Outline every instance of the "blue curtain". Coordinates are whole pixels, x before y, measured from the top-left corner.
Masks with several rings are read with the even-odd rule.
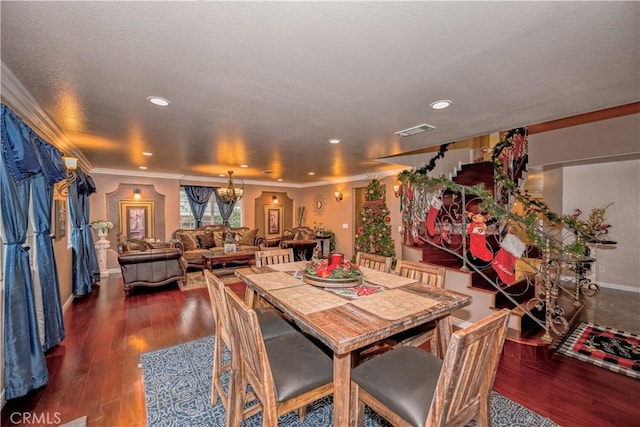
[[[100,281],[100,273],[99,264],[89,222],[90,203],[89,196],[97,190],[91,177],[78,169],[78,177],[77,184],[82,216],[82,238],[85,249],[86,263],[92,282],[95,283]]]
[[[43,174],[36,176],[31,182],[34,219],[34,231],[36,240],[35,263],[37,267],[42,297],[44,325],[43,349],[46,351],[63,341],[65,337],[65,333],[58,275],[50,229],[54,184],[66,177],[66,168],[58,150],[33,133],[32,140],[43,169]]]
[[[223,224],[229,227],[229,219],[233,211],[236,202],[225,203],[219,196],[217,188],[215,188],[214,191],[216,202],[220,213],[223,219]]]
[[[196,223],[196,228],[203,226],[202,225],[202,218],[203,216],[210,198],[214,190],[214,187],[194,186],[184,186],[185,192],[188,198],[191,210],[194,216]]]
[[[83,214],[82,213],[83,205],[77,184],[79,168],[68,181],[68,206],[70,218],[72,257],[72,293],[77,296],[82,296],[91,293],[92,289],[92,281],[89,263],[89,259],[86,252],[82,231]]]
[[[10,399],[24,395],[32,390],[46,385],[48,381],[48,373],[46,363],[37,328],[37,321],[29,259],[29,248],[25,247],[28,224],[30,178],[42,171],[32,144],[22,136],[21,125],[22,121],[2,104],[0,128],[1,132],[2,152],[0,158],[0,211],[2,215],[2,222],[7,241],[7,250],[5,262],[4,323],[5,398]]]

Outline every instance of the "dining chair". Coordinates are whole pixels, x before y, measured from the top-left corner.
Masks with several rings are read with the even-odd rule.
[[[430,342],[430,352],[440,358],[443,358],[446,347],[446,343],[439,341],[440,329],[445,333],[450,335],[453,329],[450,315],[435,321],[419,326],[400,333],[393,336],[386,342],[393,347],[404,346],[413,346],[417,347],[427,342]],[[444,288],[445,268],[427,263],[398,260],[396,266],[395,273],[400,276],[410,278],[430,286],[434,286],[440,288]]]
[[[275,264],[279,264],[293,262],[295,261],[292,247],[287,249],[275,249],[259,250],[255,252],[255,256],[256,266],[259,267]]]
[[[491,392],[508,325],[509,310],[503,309],[453,334],[444,361],[415,347],[402,347],[393,349],[364,363],[353,370],[351,375],[352,415],[356,426],[362,426],[365,403],[395,426],[463,426],[475,418],[478,426],[490,426],[490,404]]]
[[[355,264],[367,268],[388,273],[391,272],[393,258],[380,255],[371,254],[363,252],[358,252],[356,255]]]
[[[233,352],[238,356],[238,369],[234,370],[230,393],[234,424],[239,425],[240,421],[237,415],[241,413],[247,382],[251,386],[262,405],[263,426],[276,426],[278,417],[298,408],[305,408],[308,404],[333,393],[333,367],[331,358],[301,333],[283,335],[269,340],[264,340],[262,327],[258,320],[256,311],[250,308],[230,289],[226,287],[225,294],[231,315],[232,339]],[[305,411],[298,413],[303,419]]]
[[[222,362],[222,344],[232,351],[232,357],[236,357],[233,353],[230,331],[231,326],[229,312],[224,291],[226,287],[222,281],[209,270],[205,270],[204,273],[215,323],[214,346],[214,357],[212,383],[211,405],[215,405],[219,396],[227,412],[229,408],[229,400],[220,380],[222,373],[231,369],[231,364]],[[263,339],[268,340],[284,335],[298,333],[298,331],[271,309],[261,309],[256,312],[256,316],[263,331]],[[243,414],[244,419],[260,411],[260,405],[248,408]]]

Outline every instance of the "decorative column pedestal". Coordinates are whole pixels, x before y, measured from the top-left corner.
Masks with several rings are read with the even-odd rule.
[[[107,267],[107,250],[110,246],[110,241],[106,239],[107,233],[103,233],[98,230],[98,234],[101,239],[94,243],[96,250],[100,272],[101,279],[109,276],[109,271]]]

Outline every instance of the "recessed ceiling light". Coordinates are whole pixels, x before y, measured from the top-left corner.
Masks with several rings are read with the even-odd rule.
[[[308,175],[315,175],[315,172],[308,172]]]
[[[165,107],[169,105],[172,102],[167,99],[160,97],[154,96],[150,96],[146,99],[150,102],[155,105]]]
[[[278,178],[277,180],[278,182],[282,182],[284,180],[282,178]]]
[[[151,156],[154,154],[150,152],[142,152],[142,155],[145,156]]]
[[[148,169],[147,168],[146,166],[139,166],[139,169],[144,170]]]
[[[246,164],[241,164],[240,167],[243,168],[248,168],[248,165]]]
[[[329,140],[329,143],[334,144],[338,144],[342,141],[340,139],[334,138]]]
[[[219,177],[225,177],[228,175],[223,174],[219,174]]]
[[[444,109],[448,107],[452,104],[452,100],[439,100],[430,104],[430,108],[437,110]]]

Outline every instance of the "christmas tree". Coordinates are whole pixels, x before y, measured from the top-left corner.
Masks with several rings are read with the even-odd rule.
[[[379,179],[372,177],[367,186],[364,206],[361,214],[361,224],[356,232],[354,248],[355,248],[355,253],[362,252],[387,256],[395,258],[395,253],[394,242],[391,236],[391,229],[389,211],[385,202],[385,190]]]

